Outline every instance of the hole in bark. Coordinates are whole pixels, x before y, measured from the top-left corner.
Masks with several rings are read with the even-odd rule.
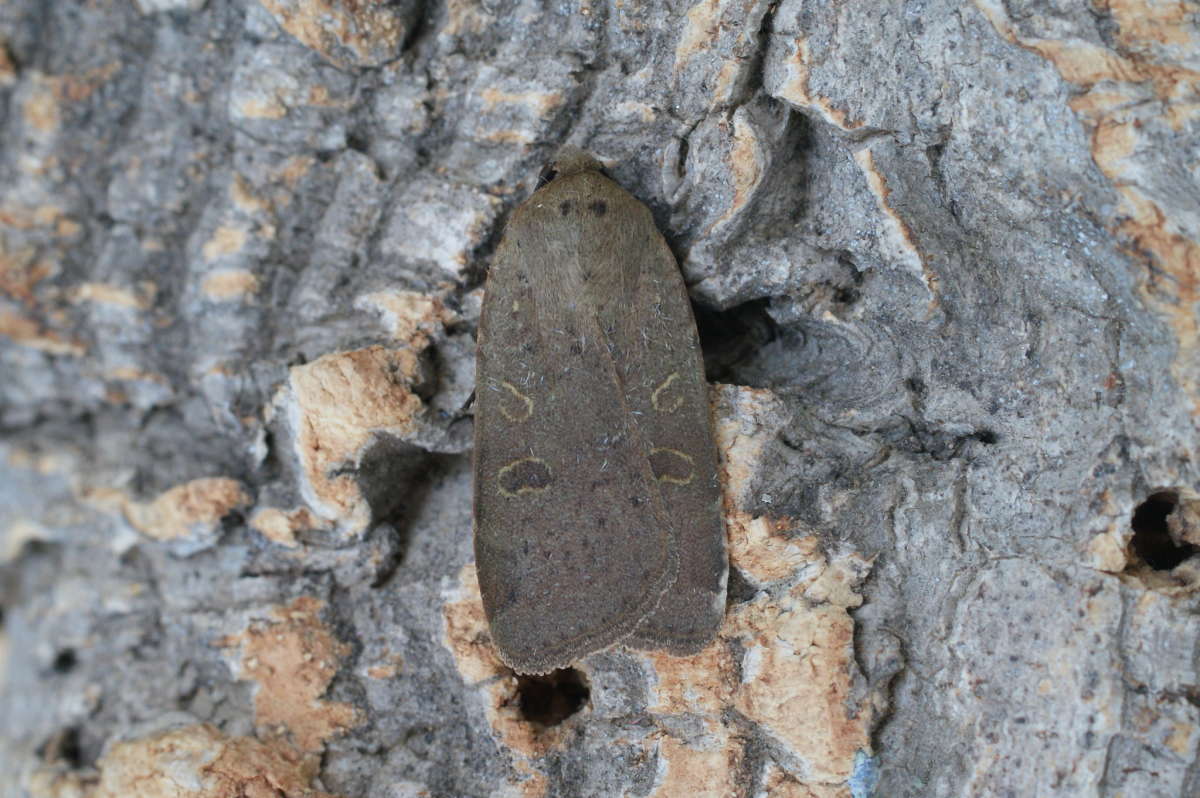
[[[55,673],[62,674],[68,673],[75,668],[77,661],[75,650],[67,648],[58,653],[53,661],[52,666]]]
[[[728,572],[726,607],[731,607],[751,600],[760,592],[759,588],[749,581],[739,569],[731,566]]]
[[[1171,491],[1161,491],[1151,495],[1135,509],[1131,521],[1133,532],[1131,543],[1134,553],[1153,570],[1171,570],[1196,553],[1197,547],[1187,543],[1177,544],[1170,535],[1167,519],[1178,505],[1178,495]]]
[[[79,728],[69,727],[54,733],[40,748],[39,755],[44,763],[51,764],[64,764],[73,769],[80,768],[84,763]]]
[[[580,710],[589,698],[590,691],[582,672],[572,668],[556,670],[544,675],[518,675],[517,690],[521,714],[524,719],[544,727],[556,726]]]
[[[723,311],[713,310],[700,305],[693,305],[705,365],[706,377],[710,382],[739,382],[734,373],[739,365],[776,337],[776,325],[767,312],[768,300],[753,300]]]

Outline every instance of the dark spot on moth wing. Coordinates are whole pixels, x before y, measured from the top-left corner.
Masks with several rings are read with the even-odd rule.
[[[581,355],[583,351],[583,348],[581,344],[577,342],[574,342],[570,345],[569,350],[572,355]]]
[[[692,457],[678,450],[664,447],[656,447],[651,450],[649,459],[652,470],[656,479],[670,484],[683,485],[689,484],[694,477],[694,461]]]
[[[536,493],[546,489],[554,481],[550,468],[544,460],[534,457],[528,457],[513,461],[499,470],[497,480],[500,492],[506,496],[512,498],[531,493]]]
[[[595,216],[600,217],[605,215],[607,211],[607,203],[603,200],[595,200],[588,204],[589,209]]]
[[[566,200],[561,202],[559,206],[559,211],[562,216],[567,216],[571,212],[572,208],[572,201]]]

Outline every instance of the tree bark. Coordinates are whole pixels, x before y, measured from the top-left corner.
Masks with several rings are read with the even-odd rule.
[[[1196,3],[717,0],[660,3],[508,0],[6,0],[0,10],[0,797],[14,796],[607,796],[1194,796],[1200,793],[1200,458],[1200,186],[1200,7]],[[719,639],[693,658],[611,649],[546,677],[516,677],[491,648],[472,567],[470,487],[474,340],[484,276],[505,220],[565,143],[591,151],[616,181],[648,205],[679,259],[699,321],[722,465],[732,578]]]

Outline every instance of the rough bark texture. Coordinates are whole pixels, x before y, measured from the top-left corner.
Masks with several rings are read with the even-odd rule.
[[[9,796],[973,796],[1194,796],[1200,793],[1200,563],[1200,339],[1200,35],[1197,3],[1142,0],[925,2],[400,0],[3,0],[0,24],[0,795]],[[471,564],[470,443],[475,321],[489,256],[508,212],[533,190],[539,169],[567,142],[587,148],[652,209],[678,255],[701,320],[724,472],[733,575],[726,623],[717,642],[691,659],[609,650],[549,679],[515,679],[490,648]]]

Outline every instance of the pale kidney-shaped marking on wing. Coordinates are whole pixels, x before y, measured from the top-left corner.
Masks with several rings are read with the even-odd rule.
[[[508,381],[501,382],[502,396],[498,407],[502,415],[511,422],[518,423],[525,421],[533,414],[534,404],[532,399],[520,391]]]
[[[513,461],[498,470],[497,477],[497,484],[501,494],[510,498],[516,498],[520,496],[545,490],[553,482],[553,476],[548,464],[542,458],[532,457],[525,457]]]
[[[680,376],[678,372],[672,372],[653,392],[651,396],[652,406],[659,412],[668,414],[676,411],[684,404],[684,398],[674,383],[679,380]]]
[[[661,447],[651,448],[649,459],[654,476],[661,482],[678,485],[688,485],[695,477],[694,459],[685,453],[673,448]]]

